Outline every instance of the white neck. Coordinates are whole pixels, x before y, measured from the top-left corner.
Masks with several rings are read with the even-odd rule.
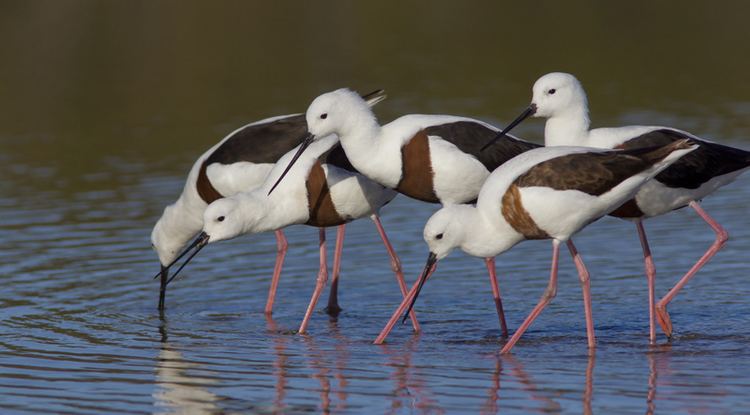
[[[159,250],[160,261],[164,264],[171,262],[179,251],[194,237],[199,233],[203,225],[202,214],[203,209],[194,204],[186,203],[182,197],[176,203],[166,208],[164,213],[155,226],[153,232],[152,239]]]
[[[177,201],[160,219],[163,224],[162,230],[167,233],[173,238],[178,238],[186,242],[194,236],[199,233],[203,225],[203,211],[206,205],[201,202],[201,204],[187,203],[181,196]]]
[[[372,114],[369,119],[361,117],[355,122],[350,123],[348,128],[344,128],[337,132],[342,146],[352,165],[361,173],[368,178],[386,187],[396,188],[401,175],[401,158],[393,159],[401,154],[388,154],[384,153],[388,144],[381,139],[382,128]]]
[[[493,257],[502,253],[514,246],[524,238],[503,220],[498,222],[496,218],[488,218],[478,209],[471,205],[461,205],[461,223],[463,227],[463,240],[460,247],[463,251],[473,256],[484,258]],[[497,215],[501,216],[500,211]]]
[[[347,136],[360,135],[365,132],[368,137],[376,136],[380,131],[380,126],[374,114],[369,107],[363,107],[360,109],[354,109],[350,112],[346,121],[341,124],[338,132],[340,137]]]
[[[287,209],[287,207],[294,204],[287,200],[279,200],[272,195],[269,197],[264,189],[248,193],[239,198],[241,213],[245,219],[243,225],[242,233],[259,233],[277,230],[293,224],[304,223],[307,219],[307,217],[298,213],[302,209]]]
[[[571,108],[561,113],[547,119],[545,127],[545,146],[588,146],[589,127],[590,123],[588,114],[588,110],[584,105],[579,107]]]

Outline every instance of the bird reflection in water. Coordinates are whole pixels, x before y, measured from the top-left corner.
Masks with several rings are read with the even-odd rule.
[[[280,331],[270,314],[265,314],[267,325],[267,329],[274,343],[273,347],[276,358],[273,364],[276,380],[274,406],[278,410],[282,412],[285,406],[284,400],[288,383],[288,358],[286,352],[286,347],[288,340],[288,336],[280,335]]]
[[[502,403],[502,391],[501,384],[505,384],[508,389],[513,381],[517,382],[521,389],[528,392],[530,400],[542,403],[542,409],[537,410],[537,412],[546,413],[559,413],[562,409],[560,404],[554,400],[544,395],[539,389],[533,379],[524,368],[523,364],[513,356],[508,354],[498,355],[494,355],[495,366],[490,383],[490,387],[487,391],[488,398],[482,408],[481,413],[488,414],[501,413]],[[593,354],[589,354],[589,365],[593,369],[593,362],[592,358]],[[586,385],[590,384],[587,370],[587,380]],[[531,408],[523,408],[527,411]],[[517,396],[512,397],[516,400]]]
[[[656,408],[656,397],[658,378],[659,372],[669,371],[668,366],[668,360],[672,347],[670,343],[652,346],[646,355],[648,361],[649,371],[648,382],[646,415],[654,415]]]
[[[310,336],[303,336],[302,340],[306,349],[305,360],[313,372],[312,377],[319,382],[320,404],[319,408],[322,413],[338,412],[346,410],[348,395],[347,391],[348,381],[344,374],[348,367],[348,353],[346,339],[340,333],[334,321],[332,321],[330,331],[336,340],[333,352],[320,347],[314,338]],[[283,413],[287,406],[284,401],[289,383],[290,374],[289,370],[290,364],[287,346],[291,338],[281,329],[270,315],[266,315],[267,329],[274,342],[274,351],[276,359],[273,365],[276,382],[276,395],[274,400],[275,408]],[[332,408],[331,391],[335,391],[335,403]],[[336,386],[332,386],[331,377],[336,380]]]
[[[595,363],[596,356],[595,355],[595,350],[588,350],[588,359],[586,371],[585,380],[583,399],[583,412],[585,415],[589,415],[593,414],[591,405],[593,396],[593,375]]]
[[[482,414],[494,414],[499,412],[499,408],[498,403],[501,384],[500,379],[500,374],[502,370],[501,358],[499,355],[495,355],[494,362],[494,368],[492,375],[490,386],[487,391],[489,396],[479,412]]]
[[[270,413],[284,413],[302,409],[315,411],[314,407],[298,403],[300,391],[305,402],[311,398],[320,413],[338,413],[362,409],[362,397],[352,383],[376,381],[385,386],[379,395],[368,394],[368,399],[382,399],[382,403],[390,402],[390,407],[384,408],[386,413],[446,413],[452,410],[442,406],[439,397],[429,389],[434,382],[430,363],[420,364],[415,360],[420,348],[421,335],[413,336],[404,344],[393,347],[386,344],[378,349],[380,368],[356,368],[355,343],[343,334],[335,321],[329,322],[328,335],[324,340],[309,336],[293,336],[267,315],[268,348],[270,352],[267,373],[271,377],[268,399],[264,411]],[[561,389],[553,380],[525,367],[520,358],[509,355],[490,354],[479,382],[487,386],[473,391],[480,393],[482,414],[502,413],[513,408],[529,413],[558,413],[566,410],[565,399],[580,400],[583,414],[593,414],[594,380],[596,355],[593,351],[586,356],[586,364],[580,359],[572,362],[578,373],[578,387]],[[161,345],[156,363],[156,389],[153,395],[155,413],[219,413],[235,403],[240,407],[258,409],[256,401],[231,402],[232,398],[213,393],[221,381],[200,364],[185,357],[173,341],[169,341],[166,320],[160,325]],[[663,387],[670,374],[668,364],[672,354],[669,344],[650,349],[645,355],[648,363],[648,375],[644,391],[646,414],[656,414],[657,387]],[[530,369],[539,366],[529,361]]]
[[[320,409],[323,413],[327,414],[331,412],[331,399],[330,395],[331,389],[331,383],[329,378],[332,366],[329,362],[325,352],[321,350],[311,336],[304,336],[303,340],[306,347],[306,354],[305,359],[310,367],[313,371],[312,377],[320,383],[319,391],[320,397]],[[345,404],[339,402],[335,408],[340,410],[342,406],[345,407]]]
[[[181,352],[168,342],[167,323],[162,314],[159,329],[161,336],[161,347],[156,364],[156,383],[159,387],[152,395],[154,399],[155,413],[179,413],[190,414],[217,413],[222,411],[217,405],[220,398],[208,390],[209,386],[219,383],[215,378],[197,376],[191,373],[195,369],[201,370],[199,365],[185,360]]]
[[[336,370],[334,374],[338,384],[337,393],[337,397],[344,405],[348,397],[347,390],[349,383],[344,374],[348,366],[349,356],[349,352],[347,340],[342,334],[338,326],[336,317],[331,317],[329,323],[329,331],[334,339],[336,339],[335,346],[335,360]]]
[[[417,410],[418,413],[445,413],[444,409],[440,407],[437,401],[429,391],[425,383],[425,378],[419,372],[419,367],[412,364],[412,357],[419,344],[420,336],[415,333],[404,345],[392,348],[387,344],[381,345],[381,350],[389,360],[383,365],[394,368],[390,376],[394,383],[394,387],[391,393],[391,407],[387,414],[401,413],[405,407],[412,410]]]

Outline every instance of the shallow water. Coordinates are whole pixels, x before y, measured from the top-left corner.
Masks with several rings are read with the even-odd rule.
[[[634,226],[607,217],[583,231],[575,240],[591,272],[597,351],[587,351],[580,289],[572,262],[563,254],[558,295],[509,355],[500,357],[497,319],[483,262],[456,252],[444,260],[422,293],[416,308],[424,333],[413,336],[409,324],[397,326],[384,347],[371,344],[401,297],[373,223],[359,220],[347,228],[340,291],[341,315],[335,320],[323,313],[325,294],[305,336],[294,335],[309,300],[317,270],[317,230],[299,226],[288,229],[290,246],[272,320],[262,314],[276,248],[273,234],[255,235],[207,247],[168,291],[166,313],[157,313],[158,282],[150,279],[159,267],[149,241],[150,229],[165,205],[176,199],[193,159],[234,127],[269,115],[301,111],[313,95],[344,84],[363,89],[387,88],[391,96],[377,111],[384,121],[406,112],[442,112],[471,115],[499,123],[509,121],[528,101],[530,84],[540,73],[561,68],[577,72],[589,90],[595,125],[637,123],[674,125],[738,147],[750,148],[750,87],[744,80],[750,60],[731,43],[749,36],[743,10],[727,8],[650,9],[648,13],[592,5],[583,12],[550,6],[540,15],[520,4],[509,10],[490,4],[459,10],[447,2],[433,2],[430,10],[405,8],[395,17],[390,8],[338,3],[333,17],[313,5],[302,11],[279,5],[239,5],[207,11],[198,3],[130,3],[138,6],[85,2],[4,3],[0,15],[1,39],[0,150],[0,283],[0,410],[4,413],[458,413],[739,413],[750,407],[749,310],[747,201],[750,197],[750,174],[706,199],[703,207],[730,231],[731,240],[669,306],[676,336],[648,347],[645,276]],[[712,231],[694,212],[685,209],[646,223],[657,266],[657,293],[662,296],[714,240]],[[519,326],[546,287],[550,252],[549,241],[525,242],[498,258],[498,274],[510,329]],[[382,211],[383,223],[401,257],[409,283],[420,273],[426,253],[420,230],[435,207],[399,197]],[[539,140],[542,123],[529,120],[518,133]],[[485,38],[501,39],[503,33],[527,34],[499,42],[488,56]],[[663,22],[678,21],[693,29],[675,34]],[[623,25],[629,15],[641,17],[639,31]],[[622,52],[633,58],[613,68],[610,62]],[[638,62],[654,62],[647,77]],[[545,27],[557,31],[554,40],[542,33]],[[538,21],[537,30],[525,30],[527,21]],[[449,55],[461,65],[443,65]]]
[[[644,281],[635,231],[628,223],[606,218],[579,235],[578,245],[591,269],[598,347],[595,354],[587,355],[579,287],[571,262],[564,258],[559,294],[508,357],[499,357],[498,326],[482,261],[458,254],[443,260],[416,307],[424,330],[420,336],[412,335],[409,325],[398,326],[384,347],[369,344],[399,301],[398,290],[373,225],[367,221],[354,222],[347,230],[340,298],[344,310],[336,321],[321,312],[314,313],[308,336],[294,335],[314,284],[317,260],[315,229],[300,226],[289,230],[291,245],[272,320],[262,314],[275,248],[273,235],[257,235],[206,248],[168,292],[168,311],[161,317],[155,308],[158,284],[147,276],[157,269],[145,238],[155,207],[168,201],[158,193],[179,188],[181,178],[141,179],[136,171],[117,192],[83,192],[68,200],[49,192],[32,208],[20,206],[21,199],[3,199],[5,245],[0,266],[5,279],[0,330],[0,402],[5,410],[92,413],[115,410],[125,412],[272,412],[276,411],[407,412],[477,411],[560,412],[617,408],[624,411],[731,412],[747,400],[748,343],[747,266],[742,256],[750,244],[750,234],[745,228],[743,200],[750,196],[750,181],[743,178],[704,204],[732,233],[733,239],[670,306],[677,334],[673,340],[648,348]],[[684,211],[648,223],[659,272],[658,293],[664,293],[670,284],[711,241],[713,235],[692,212]],[[499,258],[498,272],[510,326],[517,327],[546,286],[549,242],[527,242]],[[421,226],[433,208],[401,197],[383,211],[383,220],[411,278],[417,275],[426,250],[418,240]],[[22,201],[35,204],[32,196]]]

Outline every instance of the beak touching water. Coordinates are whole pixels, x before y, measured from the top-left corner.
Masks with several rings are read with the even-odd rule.
[[[164,310],[166,287],[183,267],[208,243],[209,237],[205,232],[201,232],[193,242],[168,265],[161,265],[160,272],[156,274],[153,278],[154,279],[161,277],[160,292],[158,307],[160,311]],[[172,277],[168,279],[169,273],[169,268],[187,254],[196,247],[195,252],[189,257]]]
[[[159,275],[161,276],[160,293],[158,307],[159,311],[164,310],[165,304],[165,300],[166,288],[168,277],[168,272],[169,268],[162,265],[161,267],[161,271]]]
[[[497,141],[505,136],[516,126],[524,120],[530,116],[536,113],[537,109],[536,104],[532,104],[528,107],[513,121],[504,129],[499,133],[489,142],[482,147],[480,151],[483,151],[489,147]]]
[[[294,164],[297,160],[302,154],[309,145],[314,141],[315,137],[314,135],[308,132],[303,138],[300,146],[297,152],[293,157],[289,164],[275,183],[269,191],[268,194],[269,196],[289,171]]]
[[[402,321],[402,325],[405,322],[409,315],[423,286],[426,280],[432,271],[434,266],[437,261],[437,257],[435,253],[430,252],[428,256],[426,264],[420,277],[418,282],[418,286],[414,296],[412,300],[404,314]]]

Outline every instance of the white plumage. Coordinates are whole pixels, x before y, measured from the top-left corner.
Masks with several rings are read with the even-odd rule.
[[[338,136],[342,146],[353,166],[366,177],[382,185],[419,200],[447,205],[475,201],[483,182],[495,168],[516,155],[539,146],[514,138],[509,138],[500,144],[495,152],[481,153],[480,148],[485,138],[496,135],[499,130],[489,124],[469,118],[446,115],[405,115],[381,127],[371,110],[358,95],[346,88],[320,95],[311,104],[306,113],[308,129],[307,142],[332,134]],[[503,334],[507,333],[498,287],[494,275],[494,264],[489,257],[488,264],[494,297]]]
[[[659,144],[680,139],[687,139],[698,146],[698,150],[643,186],[630,203],[612,214],[635,221],[642,244],[649,289],[649,302],[650,340],[652,344],[656,341],[655,322],[656,317],[667,337],[672,335],[672,325],[666,306],[683,286],[719,251],[728,238],[727,232],[701,208],[698,202],[721,187],[730,183],[750,167],[750,153],[739,149],[721,145],[674,128],[655,126],[632,126],[590,129],[588,102],[584,89],[578,80],[571,74],[555,72],[543,76],[534,83],[532,102],[528,109],[505,129],[505,133],[530,115],[546,118],[545,133],[545,146],[576,145],[600,148],[632,148]],[[710,225],[716,234],[716,240],[701,258],[657,304],[654,291],[655,270],[642,221],[647,218],[664,214],[689,205]]]
[[[402,294],[406,294],[406,287],[398,258],[393,251],[377,216],[379,209],[393,199],[397,193],[378,184],[357,173],[327,162],[326,156],[331,149],[338,144],[336,137],[328,136],[312,143],[307,150],[287,172],[286,180],[279,185],[275,192],[268,192],[297,152],[297,147],[280,158],[260,188],[216,200],[207,207],[203,215],[203,229],[199,250],[206,244],[233,238],[242,235],[277,230],[295,224],[314,224],[321,227],[320,267],[315,289],[306,313],[299,329],[299,333],[305,333],[310,318],[328,278],[325,242],[325,232],[322,226],[335,226],[353,220],[370,216],[375,223],[389,253]],[[326,187],[329,193],[333,211],[318,212],[315,207],[327,194],[321,194],[317,200],[308,190],[308,184],[313,180],[314,168],[322,169]],[[320,217],[313,217],[313,212],[332,219],[335,223],[320,224]],[[415,330],[419,329],[417,321],[413,316]],[[340,257],[340,247],[337,245],[337,257]]]
[[[555,294],[559,244],[567,243],[578,269],[584,292],[589,347],[594,347],[593,319],[590,312],[590,300],[588,272],[569,238],[588,224],[605,215],[633,196],[644,183],[695,148],[682,141],[647,152],[629,151],[619,152],[581,147],[550,147],[531,150],[517,156],[496,169],[483,185],[476,205],[452,205],[444,207],[432,216],[425,226],[423,236],[430,249],[430,256],[420,279],[396,311],[375,342],[382,343],[400,314],[407,310],[407,305],[414,302],[424,281],[428,278],[435,263],[448,255],[453,249],[458,248],[471,255],[481,257],[494,257],[526,239],[552,239],[554,251],[550,283],[540,302],[501,351],[507,353]],[[599,176],[587,181],[578,180],[576,168],[592,167],[590,174]]]

